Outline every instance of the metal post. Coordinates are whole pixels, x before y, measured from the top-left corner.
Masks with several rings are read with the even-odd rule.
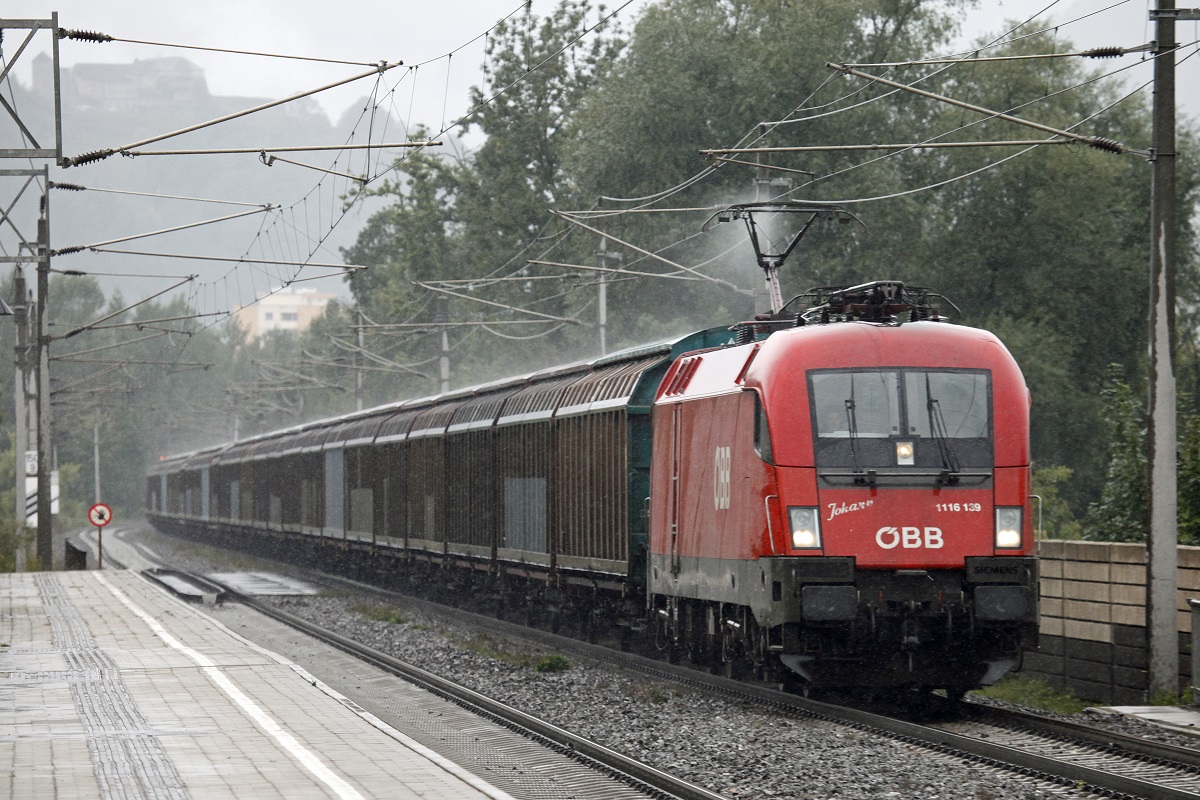
[[[1177,696],[1179,676],[1179,640],[1177,630],[1177,478],[1176,383],[1174,362],[1175,282],[1175,29],[1174,0],[1160,0],[1158,11],[1150,14],[1156,21],[1153,115],[1149,344],[1148,516],[1147,609],[1149,688],[1152,696]]]
[[[38,225],[37,306],[36,314],[37,388],[37,451],[38,455],[37,472],[38,481],[37,486],[37,552],[41,571],[53,570],[53,552],[50,480],[50,446],[51,402],[49,384],[48,288],[50,264],[48,187]]]
[[[55,162],[61,162],[63,157],[62,152],[62,124],[61,101],[61,88],[59,40],[58,12],[52,12],[51,16],[52,36],[52,73],[54,104],[55,148]]]
[[[599,347],[601,357],[608,353],[607,345],[607,274],[603,271],[599,273],[597,322],[599,338]],[[603,270],[608,268],[607,238],[601,234],[599,241],[599,249],[597,253],[597,265]],[[602,231],[606,225],[602,220],[598,226]]]
[[[94,451],[94,495],[96,504],[101,502],[100,468],[99,449],[98,423],[94,423],[93,430],[94,435],[93,439]]]
[[[27,291],[22,269],[18,264],[14,271],[14,282],[15,294],[13,306],[16,341],[14,349],[15,371],[14,395],[15,415],[15,486],[14,503],[17,549],[15,554],[17,571],[25,571],[26,557],[24,537],[27,514],[26,505],[27,498],[25,460],[28,443],[28,418],[27,414],[28,388],[28,320]]]
[[[771,313],[777,310],[772,299],[774,293],[778,291],[778,284],[777,273],[774,277],[768,270],[763,287],[754,294],[754,314],[762,314]],[[772,199],[771,195],[772,191],[770,172],[768,166],[768,154],[760,152],[755,159],[759,165],[756,170],[755,185],[755,202],[767,202]],[[760,126],[760,135],[766,135],[766,126]],[[775,292],[772,291],[774,285]]]
[[[363,371],[364,327],[363,312],[360,307],[356,310],[357,330],[357,349],[354,355],[356,372],[355,394],[356,410],[360,412],[363,408]]]

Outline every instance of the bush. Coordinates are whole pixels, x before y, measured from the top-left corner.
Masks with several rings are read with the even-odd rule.
[[[538,673],[555,673],[567,671],[571,668],[569,661],[563,656],[556,654],[541,658],[536,664],[535,668]]]

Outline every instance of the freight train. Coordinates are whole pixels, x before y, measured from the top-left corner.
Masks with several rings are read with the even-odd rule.
[[[948,322],[940,295],[897,282],[813,289],[768,317],[470,389],[405,401],[163,459],[147,475],[146,514],[164,532],[203,536],[262,552],[304,557],[502,608],[521,606],[529,616],[638,633],[675,657],[732,673],[752,672],[799,687],[942,688],[952,695],[993,682],[1018,665],[1023,650],[1037,645],[1038,598],[1029,460],[1029,393],[1014,358],[992,333]]]

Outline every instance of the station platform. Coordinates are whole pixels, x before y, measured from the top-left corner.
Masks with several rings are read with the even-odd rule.
[[[1097,713],[1115,714],[1133,717],[1179,733],[1200,737],[1200,708],[1194,706],[1151,706],[1114,706],[1088,709]]]
[[[27,800],[93,798],[339,798],[509,798],[513,796],[373,715],[296,664],[250,642],[214,618],[167,595],[133,571],[106,571],[0,574],[0,796]]]

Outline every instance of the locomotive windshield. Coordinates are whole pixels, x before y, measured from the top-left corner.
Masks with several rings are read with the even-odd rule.
[[[868,470],[957,476],[965,469],[990,469],[993,464],[990,373],[977,370],[900,369],[811,371],[808,376],[817,468],[851,468],[856,474]]]

